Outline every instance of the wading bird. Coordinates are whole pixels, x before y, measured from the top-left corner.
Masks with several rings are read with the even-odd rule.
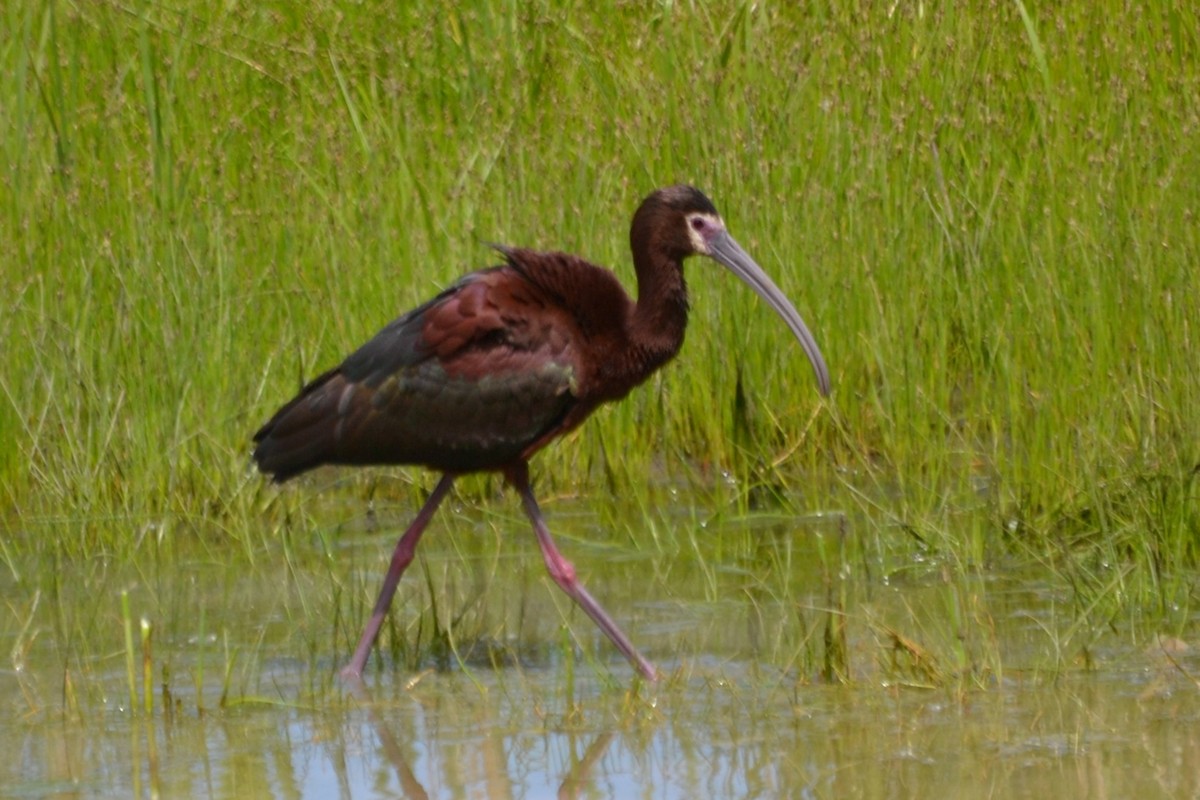
[[[808,328],[777,286],[731,237],[711,201],[695,187],[680,185],[654,191],[643,201],[633,217],[630,240],[638,287],[638,301],[631,300],[612,272],[571,255],[496,245],[504,264],[468,274],[428,302],[397,318],[340,364],[310,382],[254,435],[254,458],[260,470],[279,483],[321,465],[415,464],[443,472],[431,495],[397,543],[376,604],[343,677],[359,679],[402,574],[412,560],[419,538],[457,475],[481,471],[500,471],[522,499],[551,578],[582,608],[644,677],[655,681],[656,671],[579,581],[574,568],[557,550],[530,486],[527,462],[539,449],[581,424],[599,404],[621,399],[680,351],[687,319],[688,299],[682,268],[686,257],[702,254],[725,266],[748,284],[784,319],[810,359],[822,394],[829,394],[830,382],[825,362]]]

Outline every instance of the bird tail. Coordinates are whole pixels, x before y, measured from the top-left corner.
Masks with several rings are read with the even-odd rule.
[[[281,483],[331,460],[336,441],[336,398],[339,393],[331,383],[338,373],[336,369],[325,373],[311,382],[292,400],[277,411],[273,417],[254,434],[255,449],[252,456],[260,471],[271,476],[274,482]]]

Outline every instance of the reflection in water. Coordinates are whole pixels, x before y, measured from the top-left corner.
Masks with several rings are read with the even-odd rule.
[[[590,575],[637,625],[668,678],[633,692],[615,676],[629,675],[623,661],[589,662],[609,651],[554,593],[520,540],[505,540],[473,565],[450,535],[429,542],[430,588],[456,637],[498,641],[520,653],[516,659],[455,662],[410,683],[403,653],[388,652],[366,690],[347,691],[332,675],[340,649],[327,635],[335,599],[321,594],[326,566],[290,562],[287,593],[258,574],[180,582],[174,570],[161,584],[155,675],[163,675],[164,698],[150,717],[128,707],[128,685],[106,616],[87,575],[60,574],[53,619],[27,627],[21,614],[0,615],[0,650],[13,667],[1,673],[0,796],[94,798],[502,798],[715,797],[1200,796],[1200,696],[1192,677],[1200,674],[1193,624],[1147,649],[1114,635],[1089,638],[1087,670],[1059,658],[1076,624],[1044,577],[971,575],[921,581],[915,569],[891,572],[885,584],[846,570],[840,537],[808,538],[766,527],[695,542],[725,549],[701,564],[699,559],[588,557],[611,572]],[[95,644],[76,632],[99,620],[103,631]],[[429,616],[414,585],[408,612]],[[484,582],[492,600],[487,606],[471,601]],[[182,593],[220,585],[220,597]],[[209,608],[205,623],[187,617],[197,608]],[[435,560],[439,542],[445,542],[445,570]]]
[[[559,800],[574,800],[595,782],[592,774],[601,757],[608,748],[615,734],[609,730],[596,736],[586,749],[582,757],[574,764],[561,783],[558,793]]]
[[[402,797],[412,800],[427,800],[429,795],[412,770],[394,731],[381,715],[365,683],[360,679],[350,678],[345,681],[346,688],[365,711],[370,725],[380,745],[382,760],[391,765],[395,772]],[[557,796],[563,800],[575,800],[593,784],[590,774],[614,738],[613,731],[604,731],[595,736],[580,758],[574,760],[558,787]],[[486,772],[481,777],[481,783],[487,787],[487,797],[514,797],[508,774],[510,765],[505,762],[502,748],[487,746],[488,757],[482,760]],[[500,740],[489,737],[487,744],[499,744]]]
[[[332,688],[317,704],[250,703],[198,715],[180,713],[133,720],[121,709],[86,719],[0,720],[0,744],[10,756],[0,762],[0,794],[36,797],[360,798],[647,797],[661,798],[810,796],[814,797],[991,796],[1198,796],[1200,779],[1193,760],[1200,749],[1200,695],[1186,676],[1166,661],[1156,668],[1152,652],[1121,653],[1126,669],[1061,676],[1054,681],[1007,679],[992,690],[968,692],[795,684],[791,676],[744,664],[681,668],[651,699],[632,697],[622,688],[582,679],[569,700],[548,672],[441,673],[406,689],[400,676],[375,676],[373,697],[357,690],[351,698]],[[308,677],[302,670],[273,675],[280,696],[297,696]],[[1196,656],[1173,652],[1173,659],[1195,674]]]
[[[361,678],[351,677],[344,681],[348,690],[366,711],[371,725],[380,743],[383,759],[392,766],[396,773],[402,796],[411,800],[427,800],[428,794],[412,771],[402,749],[389,726],[384,722],[377,712],[371,698],[370,693]]]

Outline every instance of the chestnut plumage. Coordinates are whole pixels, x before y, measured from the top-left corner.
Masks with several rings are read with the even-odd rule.
[[[812,335],[786,297],[728,233],[712,202],[695,187],[680,185],[660,189],[645,198],[634,216],[630,235],[639,299],[631,300],[613,273],[570,254],[497,246],[506,263],[466,275],[431,300],[396,319],[337,366],[310,382],[255,434],[254,458],[260,470],[279,483],[320,465],[414,464],[440,471],[443,477],[412,525],[399,540],[376,606],[344,676],[359,678],[403,570],[411,560],[421,533],[457,474],[499,470],[522,496],[552,578],[575,600],[647,679],[655,679],[655,670],[577,580],[574,570],[554,546],[528,482],[527,460],[545,444],[578,426],[599,404],[620,399],[678,353],[682,344],[689,306],[682,261],[690,255],[706,255],[736,273],[785,320],[811,361],[821,394],[830,392],[828,370]]]

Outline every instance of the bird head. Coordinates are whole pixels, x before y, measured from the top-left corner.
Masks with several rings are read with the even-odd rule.
[[[639,271],[647,269],[681,268],[683,259],[691,255],[706,256],[730,270],[770,305],[791,329],[811,362],[822,394],[829,395],[830,381],[827,367],[814,338],[792,304],[769,276],[733,238],[711,200],[699,190],[689,185],[677,185],[658,189],[645,198],[635,214],[631,230],[631,244]]]

